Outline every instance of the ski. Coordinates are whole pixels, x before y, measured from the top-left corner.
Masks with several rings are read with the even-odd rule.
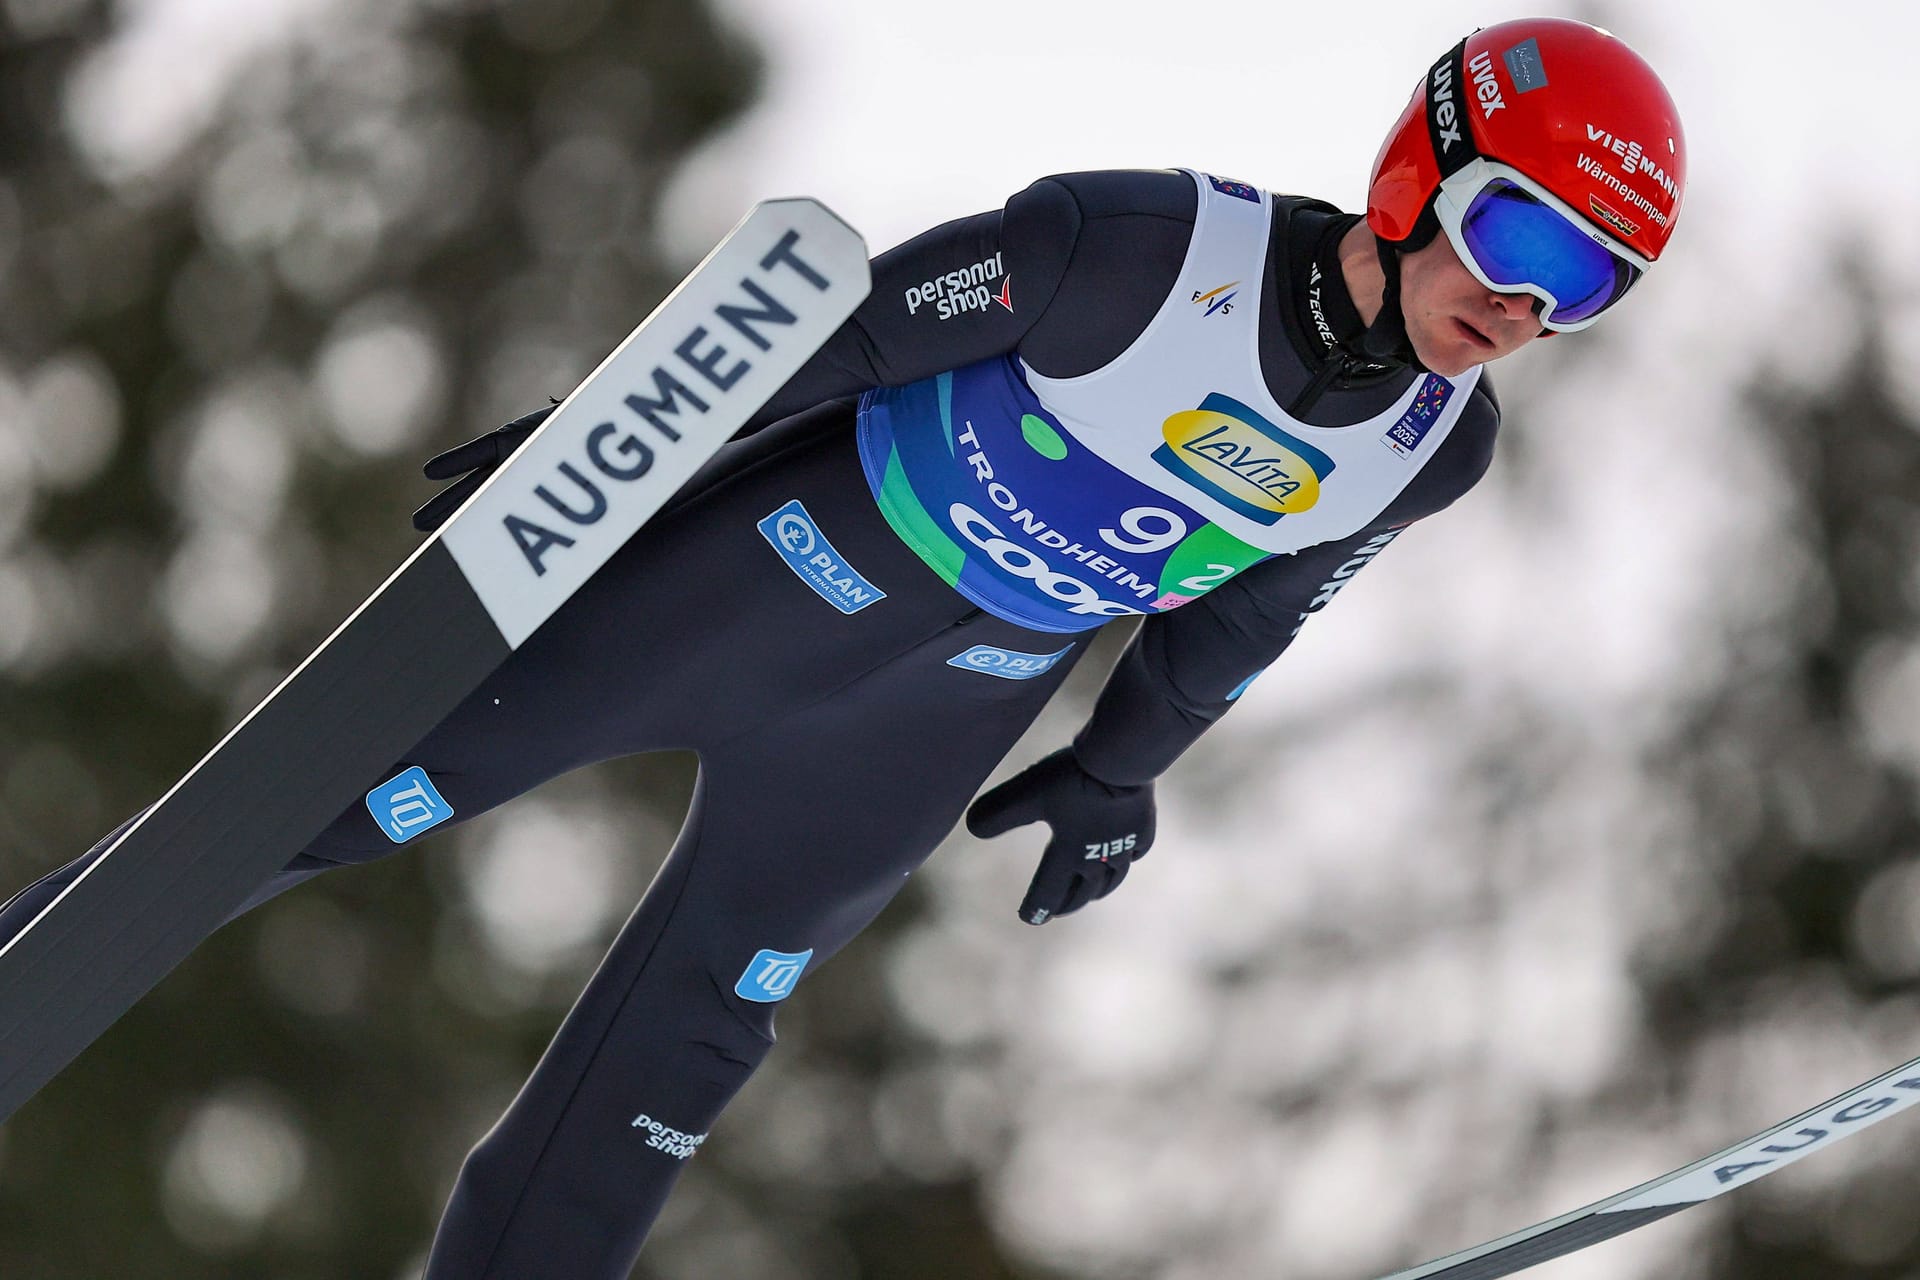
[[[814,200],[792,199],[760,203],[553,412],[537,433],[312,654],[83,874],[0,950],[0,1123],[4,1121],[222,924],[264,881],[313,840],[467,696],[624,544],[837,330],[871,288],[865,244],[857,233]]]
[[[1584,1208],[1487,1243],[1384,1278],[1394,1280],[1495,1280],[1610,1239],[1746,1185],[1920,1102],[1920,1059],[1916,1059],[1712,1156]]]

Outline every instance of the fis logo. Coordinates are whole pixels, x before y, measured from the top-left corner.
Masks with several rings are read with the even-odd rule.
[[[814,953],[812,948],[800,953],[784,953],[764,948],[757,953],[735,985],[735,994],[743,999],[758,1003],[775,1003],[783,1000],[790,994]]]
[[[1260,194],[1257,188],[1242,182],[1218,177],[1208,174],[1206,179],[1216,191],[1229,196],[1255,203],[1260,203]]]
[[[1045,674],[1073,649],[1072,644],[1053,654],[1039,655],[1007,650],[991,646],[979,645],[949,659],[946,665],[1011,680],[1026,680]]]
[[[1205,292],[1195,291],[1190,301],[1197,306],[1205,304],[1203,316],[1211,316],[1217,313],[1228,314],[1232,312],[1239,282],[1235,281]]]
[[[885,593],[851,569],[819,530],[799,500],[793,500],[760,521],[757,527],[791,569],[814,591],[845,614],[854,613],[886,597]]]
[[[1283,515],[1307,511],[1318,502],[1321,484],[1335,467],[1331,458],[1234,399],[1214,392],[1196,409],[1173,414],[1162,426],[1164,443],[1151,454],[1154,462],[1230,510],[1264,525],[1274,525]]]
[[[1422,443],[1454,392],[1454,385],[1446,379],[1433,375],[1426,375],[1409,407],[1382,437],[1382,442],[1402,458],[1410,458]]]
[[[392,842],[402,844],[453,817],[453,808],[438,792],[424,770],[416,765],[369,792],[366,798],[366,804],[376,823]]]

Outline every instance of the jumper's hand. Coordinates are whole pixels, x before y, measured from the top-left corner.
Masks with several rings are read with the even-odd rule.
[[[430,480],[455,480],[416,510],[412,516],[413,527],[422,532],[431,532],[444,524],[475,490],[530,437],[556,406],[549,405],[435,456],[424,464],[423,473]]]
[[[1118,888],[1133,862],[1145,856],[1154,841],[1156,815],[1153,784],[1113,787],[1084,772],[1068,749],[1061,749],[975,800],[965,821],[972,834],[986,839],[1036,821],[1045,821],[1053,832],[1018,913],[1023,921],[1036,925],[1072,912]]]

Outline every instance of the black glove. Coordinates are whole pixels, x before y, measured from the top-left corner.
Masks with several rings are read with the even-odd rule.
[[[431,532],[441,526],[490,475],[522,445],[557,406],[558,401],[437,455],[424,464],[423,473],[430,480],[457,480],[434,496],[413,513],[413,527],[422,532]]]
[[[1046,821],[1053,833],[1018,912],[1022,920],[1035,925],[1072,912],[1118,888],[1133,862],[1147,855],[1155,836],[1154,785],[1110,786],[1085,773],[1067,748],[1052,754],[975,800],[965,816],[968,829],[979,838],[990,838],[1035,821]]]

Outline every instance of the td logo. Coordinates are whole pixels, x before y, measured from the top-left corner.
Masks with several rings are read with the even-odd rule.
[[[735,993],[742,998],[757,1003],[774,1003],[783,1000],[790,994],[813,954],[812,948],[799,953],[786,953],[764,948],[756,954],[736,984]]]
[[[1197,409],[1179,412],[1166,419],[1162,430],[1164,441],[1151,458],[1166,470],[1238,514],[1267,526],[1275,523],[1284,515],[1308,510],[1318,503],[1321,484],[1334,468],[1333,460],[1311,445],[1285,431],[1245,405],[1220,393],[1209,394]]]

